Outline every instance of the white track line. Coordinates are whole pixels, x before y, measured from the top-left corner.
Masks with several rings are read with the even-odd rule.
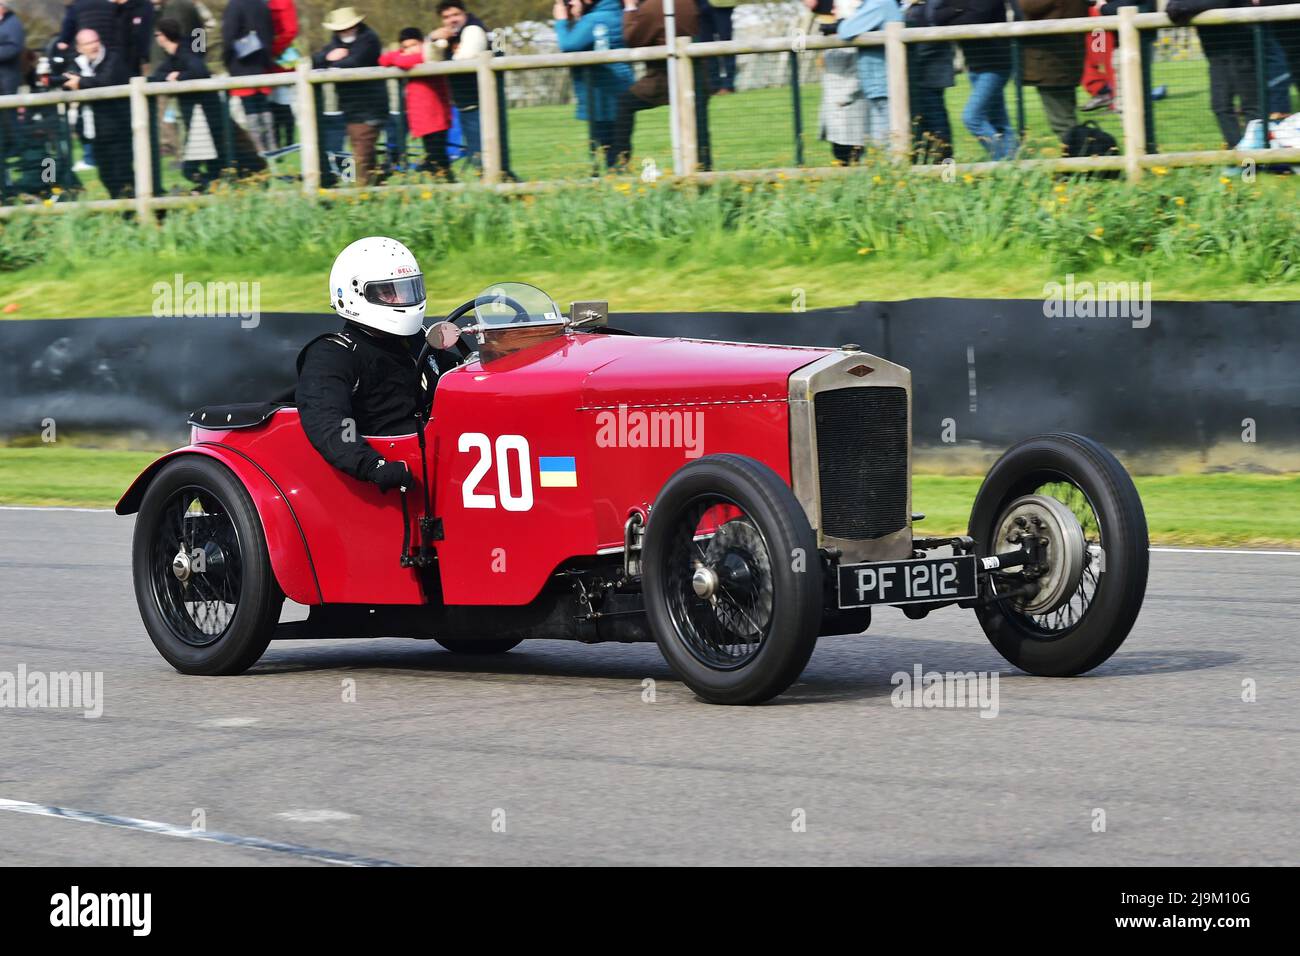
[[[361,857],[345,853],[217,832],[201,831],[165,823],[37,804],[0,798],[0,810],[57,818],[146,832],[179,838],[289,854],[300,858],[337,865],[367,867],[384,867],[401,865],[389,861]]]
[[[47,512],[114,513],[114,508],[97,508],[50,506],[10,506],[0,505],[0,511],[24,511]]]
[[[1300,551],[1276,550],[1222,549],[1208,549],[1157,547],[1150,547],[1148,551],[1155,552],[1181,554],[1241,555],[1260,556],[1300,556]]]

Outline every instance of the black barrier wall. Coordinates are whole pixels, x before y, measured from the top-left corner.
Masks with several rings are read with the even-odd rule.
[[[1260,442],[1300,444],[1300,303],[1152,303],[1147,318],[1051,318],[1039,300],[921,299],[797,313],[615,314],[610,323],[642,334],[834,347],[849,342],[913,369],[914,433],[919,444],[940,444],[947,425],[950,437],[1002,446],[1034,432],[1064,429],[1084,432],[1118,448],[1197,449],[1242,438],[1243,420],[1252,419]],[[123,318],[0,321],[0,434],[38,434],[45,419],[54,419],[60,430],[142,430],[173,441],[186,435],[186,413],[204,403],[267,400],[293,384],[295,355],[308,339],[341,323],[333,315],[265,314],[256,322],[234,318]]]

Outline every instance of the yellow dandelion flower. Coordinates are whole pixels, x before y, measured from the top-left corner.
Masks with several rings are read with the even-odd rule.
[[[869,247],[860,247],[857,251],[857,255],[863,256],[867,255],[873,252],[873,248]]]
[[[430,190],[426,190],[421,193],[421,198],[425,200],[431,199],[433,195]]]
[[[1104,236],[1104,227],[1099,226],[1094,230],[1093,234],[1098,237]]]
[[[974,182],[974,176],[968,173],[963,175],[963,180],[966,184],[970,184]]]
[[[1185,198],[1180,196],[1174,197],[1174,202],[1177,206],[1181,207],[1185,206],[1186,202]]]
[[[1152,167],[1152,173],[1158,176],[1163,176],[1168,174],[1168,168],[1161,166],[1156,166]]]
[[[883,178],[878,175],[874,175],[872,180],[874,184],[878,185],[883,184]]]
[[[1231,181],[1228,177],[1224,176],[1219,177],[1219,182],[1224,185],[1230,185]]]

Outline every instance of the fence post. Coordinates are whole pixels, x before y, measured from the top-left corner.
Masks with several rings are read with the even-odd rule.
[[[132,151],[134,178],[135,211],[140,222],[154,223],[150,214],[150,201],[153,195],[152,153],[149,133],[150,129],[148,112],[149,102],[145,94],[146,77],[136,76],[129,80],[130,123],[132,134]]]
[[[300,163],[303,195],[314,201],[318,195],[321,184],[320,146],[318,118],[315,101],[314,88],[309,79],[312,66],[310,59],[304,58],[297,63],[295,81],[295,105],[297,109],[297,122],[300,139]]]
[[[671,120],[678,128],[677,140],[680,151],[680,169],[674,169],[675,174],[687,176],[694,174],[699,166],[699,147],[697,129],[695,72],[692,59],[687,56],[686,51],[692,41],[689,36],[678,36],[676,40],[676,56],[669,59],[669,69],[676,71],[676,84],[677,102],[672,112]]]
[[[902,37],[905,24],[900,21],[892,21],[885,24],[885,45],[888,91],[890,141],[890,151],[893,158],[906,161],[910,155],[912,126],[910,106],[906,47]]]
[[[501,181],[502,163],[499,105],[495,73],[491,68],[494,56],[493,51],[489,50],[479,54],[476,76],[479,102],[482,175],[482,182],[487,185],[495,185]]]
[[[802,115],[801,88],[799,72],[800,68],[799,52],[793,48],[788,54],[790,66],[794,132],[795,166],[803,167],[805,161],[804,146],[804,135]]]
[[[1142,94],[1143,76],[1140,33],[1135,24],[1136,7],[1126,6],[1119,8],[1119,27],[1118,31],[1119,51],[1120,87],[1123,91],[1122,104],[1122,119],[1124,143],[1125,169],[1129,182],[1137,182],[1141,177],[1140,157],[1145,153],[1146,135],[1145,110],[1145,98]]]

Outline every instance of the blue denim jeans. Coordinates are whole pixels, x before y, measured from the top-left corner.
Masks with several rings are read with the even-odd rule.
[[[1011,158],[1018,149],[1018,138],[1011,124],[1005,102],[1004,87],[1009,77],[1006,73],[990,72],[970,72],[971,92],[963,111],[962,120],[968,131],[980,141],[994,161]]]

